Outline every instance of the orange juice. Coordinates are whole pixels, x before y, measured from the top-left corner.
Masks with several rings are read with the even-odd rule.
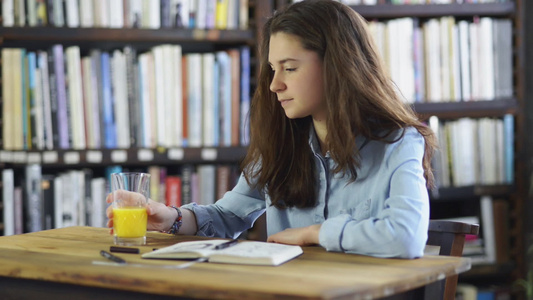
[[[117,237],[128,238],[144,237],[146,235],[147,221],[147,215],[146,208],[142,207],[123,207],[119,208],[114,208],[113,213],[114,233]]]

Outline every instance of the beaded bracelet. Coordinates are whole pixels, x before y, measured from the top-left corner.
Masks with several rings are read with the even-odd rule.
[[[173,206],[170,207],[174,208],[177,211],[178,215],[178,216],[172,226],[168,232],[170,234],[174,234],[174,235],[178,234],[180,228],[182,224],[182,214],[181,210],[177,207]]]

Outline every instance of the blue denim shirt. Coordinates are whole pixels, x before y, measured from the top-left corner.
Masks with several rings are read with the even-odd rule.
[[[256,219],[266,211],[267,233],[271,235],[288,228],[304,227],[315,224],[322,224],[319,234],[320,245],[329,251],[337,251],[381,257],[413,258],[422,256],[427,237],[429,218],[429,198],[423,175],[422,160],[424,152],[424,138],[413,128],[408,128],[401,140],[391,144],[366,139],[362,137],[355,138],[360,151],[361,165],[357,172],[356,182],[350,182],[349,177],[331,172],[335,164],[328,154],[321,156],[319,144],[314,132],[311,132],[309,142],[314,153],[318,177],[316,181],[318,188],[317,206],[310,208],[295,208],[279,209],[271,205],[268,195],[249,186],[242,175],[235,187],[214,204],[205,206],[193,204],[182,206],[195,212],[198,228],[197,235],[235,238],[242,232],[251,227]],[[401,131],[397,132],[391,139],[398,137]]]

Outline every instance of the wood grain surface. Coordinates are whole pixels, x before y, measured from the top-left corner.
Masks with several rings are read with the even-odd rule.
[[[376,258],[351,254],[327,252],[322,247],[304,247],[304,254],[278,267],[206,263],[197,263],[183,269],[172,268],[187,263],[186,261],[141,259],[141,254],[181,241],[201,239],[193,236],[174,236],[150,231],[147,236],[147,246],[140,246],[140,254],[116,254],[129,263],[122,266],[100,265],[95,263],[109,263],[99,253],[113,245],[113,239],[106,228],[78,227],[64,228],[12,236],[0,237],[0,282],[20,279],[79,286],[112,291],[122,291],[188,298],[225,299],[372,299],[407,291],[470,269],[470,259],[464,258],[437,256],[427,256],[413,260]],[[7,290],[10,285],[3,283]]]

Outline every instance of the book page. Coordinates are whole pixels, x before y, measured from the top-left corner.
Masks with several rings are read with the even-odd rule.
[[[272,243],[260,242],[244,241],[246,242],[241,242],[234,246],[224,249],[215,251],[217,255],[229,255],[245,257],[269,257],[283,254],[283,252],[298,246],[294,246]]]
[[[143,258],[171,258],[182,259],[204,257],[209,256],[209,254],[213,252],[216,245],[221,244],[227,242],[226,240],[204,240],[200,241],[196,241],[182,242],[147,253],[142,255]]]

